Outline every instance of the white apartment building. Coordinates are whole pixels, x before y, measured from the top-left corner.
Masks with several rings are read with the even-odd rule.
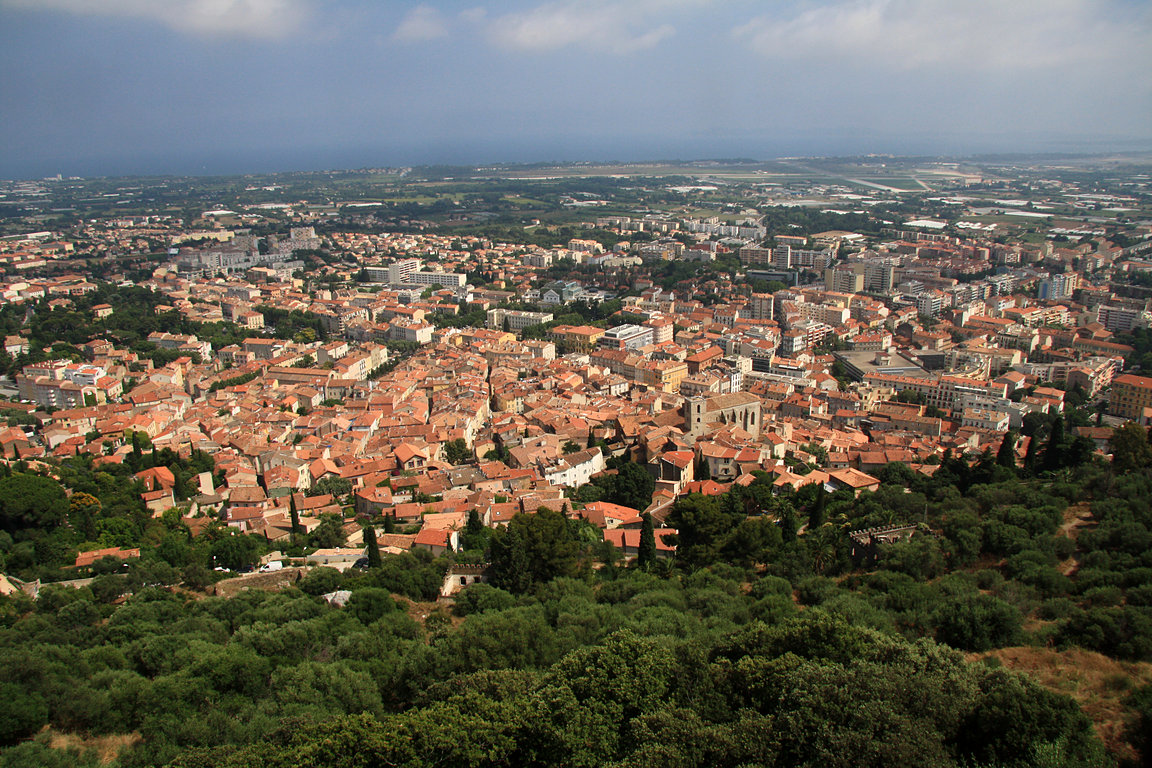
[[[401,259],[388,266],[388,282],[393,283],[403,283],[412,282],[410,277],[420,270],[421,262],[417,259],[411,258],[409,259]]]

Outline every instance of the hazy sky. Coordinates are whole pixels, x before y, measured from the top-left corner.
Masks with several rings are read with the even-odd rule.
[[[1120,147],[1152,149],[1152,0],[552,0],[385,2],[381,0],[0,0],[0,177],[139,173],[230,172],[395,165],[412,163],[749,157],[875,152],[948,154],[991,151],[1093,151]]]

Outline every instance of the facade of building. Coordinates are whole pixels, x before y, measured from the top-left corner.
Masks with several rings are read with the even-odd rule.
[[[389,283],[402,283],[411,282],[409,277],[419,271],[421,263],[418,259],[401,259],[389,265],[388,270],[389,273],[388,278]]]
[[[1152,378],[1127,374],[1114,377],[1109,404],[1109,414],[1144,424],[1149,423],[1152,412]]]
[[[486,317],[486,326],[491,329],[503,329],[506,322],[510,332],[518,333],[529,327],[552,321],[555,316],[551,313],[535,312],[501,309],[488,310]]]
[[[653,328],[629,324],[625,324],[606,330],[597,342],[597,347],[613,349],[628,349],[632,350],[652,344],[654,339]]]
[[[686,426],[689,433],[694,437],[701,435],[713,424],[734,424],[755,437],[759,437],[761,425],[761,400],[755,395],[743,392],[704,398],[691,398],[686,404]]]
[[[1101,305],[1097,311],[1098,322],[1108,330],[1114,332],[1127,333],[1138,327],[1147,325],[1147,313],[1140,309],[1111,305]]]

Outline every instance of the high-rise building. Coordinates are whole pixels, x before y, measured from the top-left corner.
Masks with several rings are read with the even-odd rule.
[[[774,297],[772,294],[760,293],[753,293],[750,298],[748,308],[750,319],[762,321],[774,319]]]
[[[824,274],[825,288],[830,291],[845,293],[858,293],[864,289],[865,279],[865,266],[862,262],[842,264],[825,269]]]
[[[869,260],[864,263],[864,290],[871,293],[887,293],[892,289],[895,282],[895,266],[889,260]]]
[[[1078,286],[1079,281],[1077,274],[1056,274],[1045,280],[1040,281],[1037,286],[1039,300],[1057,300],[1069,297]]]

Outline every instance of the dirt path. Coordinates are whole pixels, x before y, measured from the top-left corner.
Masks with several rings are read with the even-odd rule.
[[[1064,521],[1060,528],[1060,532],[1074,541],[1078,538],[1080,532],[1085,529],[1095,527],[1095,522],[1091,517],[1090,502],[1082,502],[1069,506],[1064,512]],[[1074,574],[1079,567],[1079,563],[1075,557],[1071,557],[1061,563],[1061,571],[1067,576]]]

